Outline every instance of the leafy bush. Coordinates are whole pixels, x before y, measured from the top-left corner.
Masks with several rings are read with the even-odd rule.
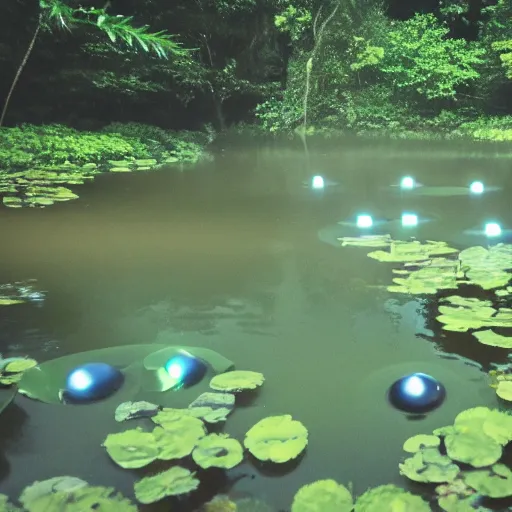
[[[512,141],[512,116],[501,116],[499,117],[482,117],[470,122],[462,123],[457,131],[461,135],[469,136],[478,140],[499,141]]]

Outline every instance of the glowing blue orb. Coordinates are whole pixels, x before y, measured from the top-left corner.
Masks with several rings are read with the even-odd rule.
[[[184,386],[189,386],[198,383],[204,376],[207,370],[207,366],[203,361],[188,354],[180,353],[170,358],[165,365],[165,369],[171,378],[176,381],[175,385],[172,387],[180,388]]]
[[[428,412],[440,406],[443,402],[446,396],[446,391],[443,385],[431,376],[423,373],[414,373],[403,377],[395,382],[390,388],[388,392],[388,397],[391,404],[398,409],[406,412],[419,414]]]
[[[400,183],[400,188],[409,190],[414,188],[415,186],[415,179],[409,176],[404,176],[406,177],[403,177]]]
[[[499,224],[498,224],[494,222],[490,222],[485,225],[484,231],[486,236],[489,237],[497,237],[501,235],[502,234],[502,230]]]
[[[373,220],[371,216],[366,214],[360,214],[362,215],[358,215],[356,220],[356,224],[358,228],[363,228],[363,229],[372,227],[373,225]]]
[[[64,391],[64,395],[67,400],[75,402],[87,402],[102,399],[112,394],[120,388],[124,380],[124,375],[120,370],[106,363],[88,363],[74,369],[68,374]]]
[[[475,181],[470,184],[470,192],[473,194],[481,194],[483,193],[485,188],[483,183],[479,181]]]
[[[418,217],[416,214],[408,213],[403,213],[401,219],[401,223],[403,227],[413,227],[418,225]]]
[[[323,189],[325,185],[325,182],[323,177],[319,175],[315,175],[312,179],[312,183],[311,181],[312,187],[314,189]]]

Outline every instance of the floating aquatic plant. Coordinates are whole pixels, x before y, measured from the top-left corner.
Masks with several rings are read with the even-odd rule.
[[[231,392],[240,392],[246,390],[252,390],[261,386],[264,382],[264,375],[258,372],[239,370],[233,370],[213,377],[210,383],[210,388],[218,391]]]
[[[392,241],[389,247],[389,251],[384,251],[380,250],[368,253],[368,257],[384,262],[409,262],[426,260],[434,256],[438,256],[459,253],[458,249],[450,247],[446,242],[428,241],[424,243],[417,241]]]
[[[144,401],[133,402],[129,401],[128,402],[124,402],[117,407],[115,413],[115,420],[119,422],[144,417],[150,417],[156,415],[161,410],[160,406]]]
[[[70,476],[53,477],[43,481],[37,481],[25,488],[19,498],[20,503],[27,509],[31,503],[42,497],[50,495],[59,492],[73,492],[88,486],[87,482],[81,479]]]
[[[243,461],[243,449],[240,443],[235,439],[230,437],[226,434],[209,434],[198,441],[192,453],[192,458],[197,465],[204,469],[214,467],[226,469],[231,469]]]
[[[123,468],[128,469],[140,468],[146,466],[158,458],[160,454],[160,449],[157,443],[157,440],[152,432],[146,432],[139,428],[117,433],[109,434],[102,445],[106,448],[108,454],[114,462]]]
[[[244,444],[253,456],[262,461],[269,461],[279,463],[287,462],[294,459],[300,455],[306,447],[308,442],[308,431],[301,422],[292,419],[291,415],[283,415],[281,416],[273,416],[265,418],[253,426],[246,434]]]
[[[431,447],[435,448],[439,447],[441,440],[437,435],[427,435],[419,434],[421,435],[416,435],[406,440],[403,446],[403,450],[410,453],[415,453],[425,448]]]
[[[512,496],[512,472],[505,464],[494,464],[492,467],[481,470],[468,472],[463,476],[466,484],[476,490],[480,495],[492,498],[503,498]]]
[[[427,483],[441,483],[453,481],[460,473],[460,469],[448,456],[442,455],[437,447],[425,447],[416,452],[413,456],[407,459],[399,465],[400,474],[404,475],[413,481]]]
[[[394,485],[390,484],[376,487],[368,490],[356,500],[354,512],[395,512],[398,510],[408,512],[431,512],[430,506],[420,497],[412,494]]]
[[[37,290],[34,284],[37,281],[34,279],[28,279],[30,280],[18,281],[11,283],[0,285],[0,306],[19,304],[28,302],[39,303],[43,302],[45,298],[45,293]]]
[[[32,368],[36,367],[38,363],[33,359],[18,357],[9,358],[3,359],[0,355],[0,385],[7,386],[18,383],[23,376],[24,372]]]
[[[170,469],[152,476],[148,476],[143,478],[134,484],[135,495],[138,501],[144,504],[148,504],[157,502],[168,496],[177,496],[186,494],[196,489],[200,483],[194,473],[185,468],[179,466],[175,466]]]
[[[331,479],[324,479],[302,486],[295,495],[292,503],[291,512],[351,512],[354,506],[352,496],[349,490],[344,486]]]

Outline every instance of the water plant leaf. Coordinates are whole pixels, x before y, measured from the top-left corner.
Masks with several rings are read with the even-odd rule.
[[[20,503],[26,508],[28,508],[29,504],[35,500],[43,496],[58,492],[72,492],[84,487],[89,486],[87,482],[79,478],[70,476],[53,477],[43,481],[37,481],[24,489],[19,498]]]
[[[253,456],[262,461],[270,461],[278,463],[283,463],[294,459],[300,455],[307,445],[308,439],[308,431],[301,422],[292,419],[292,415],[283,415],[281,416],[273,416],[265,418],[254,425],[246,434],[244,444]]]
[[[14,358],[11,360],[2,368],[2,372],[7,373],[21,373],[29,369],[34,367],[38,364],[36,360],[28,358]]]
[[[44,511],[61,512],[82,512],[87,511],[110,512],[137,512],[137,507],[119,493],[116,494],[113,488],[87,486],[69,492],[62,491],[42,496],[29,502],[26,507],[26,512],[40,512]]]
[[[454,432],[456,428],[452,425],[448,425],[450,426],[440,427],[434,430],[433,433],[435,436],[444,437],[449,434]]]
[[[464,476],[465,482],[483,496],[487,496],[493,498],[503,498],[512,496],[512,472],[505,464],[495,464],[490,468],[474,471],[466,472]]]
[[[477,468],[488,466],[497,462],[502,457],[502,446],[494,439],[482,432],[462,432],[458,431],[445,437],[445,443],[447,454],[450,458],[456,461],[465,463]]]
[[[225,421],[233,409],[235,404],[235,395],[230,393],[216,393],[206,392],[201,394],[198,398],[191,403],[188,407],[192,415],[199,418],[208,423],[217,423],[223,421]]]
[[[434,448],[424,448],[419,451],[399,465],[400,474],[404,475],[410,479],[417,482],[432,483],[440,483],[453,481],[457,477],[460,472],[460,468],[450,460],[450,458],[440,453],[438,447]]]
[[[485,407],[475,407],[463,411],[456,416],[454,423],[454,432],[478,434],[483,433],[493,439],[499,444],[504,446],[512,440],[512,416],[498,410]]]
[[[376,487],[368,490],[358,498],[355,504],[354,512],[431,512],[430,506],[420,497],[412,494],[394,485],[390,484]]]
[[[21,512],[21,510],[10,503],[9,500],[8,496],[1,494],[0,495],[0,512]]]
[[[500,381],[496,390],[496,392],[497,396],[506,401],[512,402],[512,380],[503,380],[505,381]]]
[[[440,305],[438,309],[441,314],[436,319],[443,324],[443,329],[451,331],[466,332],[471,329],[479,329],[483,327],[512,327],[512,310],[505,308],[497,310],[489,305],[489,301],[480,301],[477,299],[461,301],[457,298],[458,304],[454,301],[454,297],[448,297],[441,302],[451,302],[451,305]]]
[[[353,509],[353,499],[349,490],[344,486],[331,479],[319,480],[301,487],[295,495],[292,503],[291,512],[351,512]]]
[[[258,372],[242,370],[234,370],[222,374],[216,375],[210,382],[210,388],[218,391],[229,392],[238,392],[255,389],[263,384],[265,380],[263,374]]]
[[[124,402],[117,407],[115,411],[115,420],[119,422],[142,417],[151,417],[157,414],[161,408],[160,406],[144,401],[133,402],[129,401],[128,402]]]
[[[449,246],[446,242],[427,241],[423,244],[418,241],[404,242],[406,241],[392,241],[389,248],[389,252],[383,251],[374,251],[369,253],[368,256],[379,261],[386,262],[408,262],[426,260],[433,256],[453,254],[458,252],[458,250]]]
[[[177,496],[188,493],[196,489],[200,483],[193,473],[187,469],[179,466],[175,466],[170,469],[152,476],[148,476],[143,478],[134,484],[135,495],[138,501],[144,504],[154,503],[163,499],[169,496]]]
[[[230,437],[226,434],[217,434],[213,433],[206,436],[199,440],[192,453],[192,457],[195,463],[203,469],[207,469],[211,467],[230,469],[242,462],[243,458],[243,449],[240,443],[235,439]]]
[[[231,500],[229,496],[223,495],[218,495],[208,502],[204,504],[200,510],[202,512],[238,512],[238,508],[237,503]]]
[[[131,469],[144,467],[159,458],[159,449],[157,445],[157,441],[153,433],[145,432],[140,428],[138,428],[118,433],[109,434],[103,444],[112,460],[125,469]]]
[[[504,336],[500,335],[489,329],[472,333],[477,339],[480,343],[487,345],[492,346],[503,348],[512,349],[512,336]]]
[[[388,291],[393,292],[412,294],[435,294],[438,290],[447,289],[456,289],[459,284],[457,280],[458,266],[456,261],[439,259],[430,260],[431,265],[424,265],[417,270],[409,271],[405,271],[404,277],[395,277],[392,281],[396,284],[388,287]]]
[[[478,503],[480,499],[480,495],[475,495],[464,498],[459,497],[455,493],[450,495],[441,497],[438,500],[438,504],[443,511],[450,512],[493,512],[489,509],[478,506]]]
[[[188,415],[184,415],[173,421],[161,422],[161,426],[154,429],[153,434],[158,450],[158,459],[165,460],[179,459],[191,454],[200,439],[206,435],[206,430],[203,422],[199,419]]]
[[[421,435],[416,435],[406,440],[403,446],[403,450],[410,453],[415,453],[426,447],[438,447],[440,444],[440,438],[435,435]]]

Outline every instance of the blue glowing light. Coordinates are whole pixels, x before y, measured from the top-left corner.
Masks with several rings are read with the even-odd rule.
[[[388,397],[392,405],[398,409],[410,413],[422,414],[432,410],[440,406],[443,402],[446,396],[446,391],[443,385],[431,376],[423,373],[415,373],[405,376],[393,383],[388,392]]]
[[[401,189],[405,189],[409,190],[414,188],[415,186],[415,181],[413,177],[410,176],[406,176],[401,179],[400,186]]]
[[[85,364],[74,369],[68,374],[64,391],[64,395],[67,400],[78,402],[92,401],[102,399],[112,394],[120,388],[124,380],[124,375],[120,370],[106,363],[97,362]]]
[[[473,194],[478,195],[483,193],[485,189],[484,185],[482,182],[478,181],[475,181],[470,184],[470,192]]]
[[[418,225],[418,217],[416,214],[408,213],[403,213],[401,219],[401,223],[403,227],[413,227]]]
[[[357,216],[356,223],[357,227],[365,229],[369,228],[373,226],[373,220],[371,216],[367,214],[362,214]]]
[[[501,236],[502,232],[500,225],[494,222],[490,222],[485,225],[484,231],[486,236],[489,237],[497,237]]]
[[[174,387],[179,388],[183,386],[193,385],[201,380],[207,371],[207,367],[203,361],[187,353],[180,353],[170,358],[166,363],[164,367],[167,373],[175,382]]]
[[[315,175],[312,179],[311,184],[313,189],[323,189],[325,186],[325,181],[323,177],[319,175]]]

